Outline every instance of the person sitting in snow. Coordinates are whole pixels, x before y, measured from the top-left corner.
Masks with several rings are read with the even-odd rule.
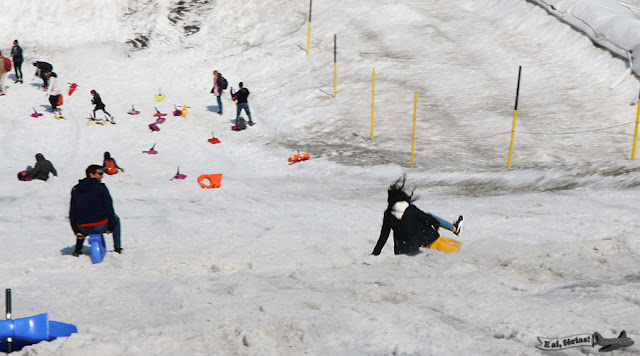
[[[413,197],[413,191],[410,195],[403,191],[406,176],[403,176],[394,183],[388,190],[388,206],[384,213],[383,223],[378,241],[371,255],[379,255],[387,241],[391,230],[393,230],[394,236],[394,254],[401,254],[414,255],[420,253],[420,247],[427,247],[439,237],[438,230],[440,226],[452,231],[457,235],[461,232],[463,218],[461,215],[456,222],[451,223],[432,214],[426,213],[411,203],[417,199]]]
[[[95,120],[97,110],[101,110],[110,117],[110,123],[115,124],[113,116],[105,110],[105,105],[102,101],[100,96],[95,90],[91,90],[91,94],[93,98],[92,100],[92,104],[96,104],[93,110],[93,116],[92,120]]]
[[[115,159],[111,157],[110,152],[106,151],[108,152],[104,152],[103,168],[104,172],[110,175],[117,174],[119,170],[120,171],[124,172],[124,169],[118,166]]]
[[[44,157],[42,153],[38,153],[35,155],[36,161],[35,167],[32,169],[20,172],[18,179],[28,181],[33,179],[37,179],[45,181],[49,179],[49,173],[51,173],[55,176],[57,176],[57,172],[52,163]]]

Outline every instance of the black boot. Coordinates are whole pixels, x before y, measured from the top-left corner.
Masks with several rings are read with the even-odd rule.
[[[82,249],[84,241],[84,239],[77,239],[75,249],[73,253],[71,254],[76,257],[78,257],[81,253],[82,255]]]

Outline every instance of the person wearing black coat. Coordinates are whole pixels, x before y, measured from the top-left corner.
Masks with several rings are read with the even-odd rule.
[[[384,213],[383,223],[378,241],[371,255],[379,255],[387,241],[391,231],[393,231],[394,237],[394,252],[396,255],[401,254],[414,255],[420,253],[420,247],[429,247],[439,236],[438,229],[443,221],[438,217],[423,211],[411,203],[415,200],[412,193],[409,195],[403,191],[406,178],[404,176],[391,185],[388,191],[388,206]],[[457,235],[461,230],[462,215],[454,224],[446,222],[452,226],[452,231]]]
[[[37,179],[45,181],[49,179],[49,173],[51,173],[55,176],[57,176],[57,172],[52,163],[44,157],[42,153],[38,153],[35,155],[36,163],[34,168],[25,172],[20,173],[24,176],[27,175],[34,179]]]
[[[86,178],[82,179],[71,191],[71,196],[69,214],[69,220],[73,231],[76,237],[76,246],[72,256],[78,257],[82,252],[82,248],[85,237],[92,234],[113,233],[114,250],[118,253],[122,253],[121,240],[121,229],[119,217],[117,216],[113,207],[113,201],[108,189],[101,181],[103,177],[104,173],[103,167],[99,165],[91,165],[85,170]]]
[[[13,46],[11,52],[11,57],[12,55],[16,78],[15,82],[23,83],[22,65],[23,61],[23,57],[22,48],[19,46],[17,38],[13,43]]]
[[[230,88],[230,92],[233,100],[237,100],[237,109],[236,122],[240,115],[242,110],[244,109],[248,117],[248,124],[252,126],[254,125],[248,103],[248,97],[250,93],[248,89],[244,87],[243,82],[239,82],[238,85],[241,89],[237,91],[239,92],[234,92],[233,87]]]
[[[48,87],[48,79],[46,75],[45,74],[52,71],[53,70],[53,66],[49,63],[41,61],[35,61],[37,62],[33,62],[33,67],[34,65],[37,69],[34,75],[40,77],[43,81],[43,88],[45,91]]]

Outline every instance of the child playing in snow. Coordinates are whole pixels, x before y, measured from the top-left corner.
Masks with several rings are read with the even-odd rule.
[[[93,110],[93,115],[92,120],[95,120],[97,110],[101,110],[106,114],[108,115],[112,124],[115,124],[113,116],[105,110],[105,105],[102,101],[100,96],[95,90],[91,90],[91,94],[93,98],[92,100],[92,104],[96,104]]]

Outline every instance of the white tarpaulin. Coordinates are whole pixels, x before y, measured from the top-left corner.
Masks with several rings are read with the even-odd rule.
[[[551,14],[583,32],[596,43],[608,49],[618,55],[629,60],[631,68],[635,73],[640,74],[640,20],[637,15],[640,8],[640,2],[632,0],[617,1],[607,0],[529,0],[544,8]]]

